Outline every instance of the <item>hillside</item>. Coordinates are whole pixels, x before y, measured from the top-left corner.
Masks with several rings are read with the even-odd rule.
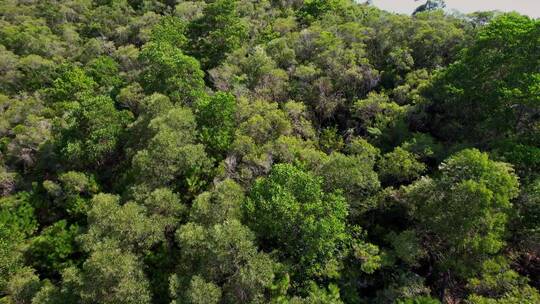
[[[433,304],[440,303],[494,304],[540,304],[540,21],[514,13],[480,12],[468,15],[451,14],[440,9],[444,1],[423,1],[412,16],[389,13],[371,5],[350,0],[0,0],[0,304],[141,304],[152,303],[201,304],[235,303],[314,304],[363,303]]]

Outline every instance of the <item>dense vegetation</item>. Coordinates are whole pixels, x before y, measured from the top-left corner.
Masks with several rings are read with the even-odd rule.
[[[32,304],[73,303],[181,303],[202,304],[227,303],[406,303],[537,304],[540,298],[540,21],[513,13],[448,14],[441,10],[443,1],[427,1],[411,16],[393,14],[349,0],[65,0],[0,0],[0,303]]]

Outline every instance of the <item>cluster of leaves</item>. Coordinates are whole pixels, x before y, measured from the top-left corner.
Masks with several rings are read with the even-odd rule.
[[[464,15],[444,13],[444,1],[427,1],[411,16],[392,14],[353,0],[280,1],[276,0],[114,0],[0,1],[0,304],[98,303],[109,304],[326,303],[540,303],[540,73],[540,22],[525,16],[487,12]]]

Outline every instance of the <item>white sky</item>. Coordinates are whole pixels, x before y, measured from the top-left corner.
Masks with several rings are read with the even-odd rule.
[[[537,18],[540,18],[540,0],[446,0],[447,8],[450,9],[455,9],[464,13],[468,13],[478,11],[482,11],[497,10],[505,12],[514,11]],[[373,0],[374,5],[385,10],[401,13],[411,14],[415,8],[424,3],[426,1],[402,0]]]

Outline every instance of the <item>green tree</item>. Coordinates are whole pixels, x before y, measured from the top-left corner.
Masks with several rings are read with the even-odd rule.
[[[208,72],[215,87],[220,90],[229,91],[233,92],[237,95],[251,96],[265,100],[282,101],[286,101],[288,94],[289,75],[286,71],[278,67],[275,61],[262,46],[257,46],[252,49],[244,47],[237,50],[228,55],[221,65]]]
[[[440,9],[447,7],[444,0],[428,0],[428,1],[415,9],[415,12],[414,10],[413,15],[421,12]],[[416,0],[414,1],[418,1],[420,0]]]
[[[504,257],[498,257],[485,261],[482,266],[481,276],[470,279],[467,286],[471,293],[467,299],[467,303],[476,304],[533,303],[540,301],[540,293],[534,288],[528,285],[528,279],[519,275],[518,273],[511,269]]]
[[[10,196],[0,198],[0,223],[2,223],[2,227],[19,236],[20,240],[32,235],[37,229],[37,222],[34,213],[35,209],[31,201],[32,197],[31,193],[25,192],[18,192],[17,194]]]
[[[91,93],[97,85],[95,81],[80,68],[75,66],[65,65],[61,67],[60,76],[54,80],[52,86],[44,90],[49,100],[53,102],[64,102],[72,100],[86,93]]]
[[[279,266],[267,254],[257,250],[254,233],[238,221],[242,216],[241,209],[244,198],[243,189],[230,179],[218,183],[209,191],[198,195],[194,201],[190,214],[190,222],[180,227],[176,233],[176,239],[181,248],[180,261],[176,275],[172,277],[170,285],[173,299],[190,303],[199,303],[202,299],[204,294],[209,302],[200,303],[214,303],[220,299],[226,303],[247,303],[265,301],[276,277]],[[190,286],[187,290],[184,286]]]
[[[204,74],[200,67],[199,62],[194,58],[185,54],[178,48],[168,43],[163,43],[159,41],[149,43],[144,46],[140,54],[139,59],[143,67],[141,78],[141,83],[147,94],[156,93],[161,93],[170,97],[173,101],[188,104],[193,103],[197,98],[201,97],[204,91]]]
[[[12,275],[6,288],[4,289],[6,294],[9,295],[5,298],[8,302],[6,303],[20,303],[24,304],[28,303],[32,303],[32,299],[38,292],[42,286],[42,284],[38,276],[33,269],[26,267],[21,269]]]
[[[101,88],[101,92],[104,94],[116,95],[119,88],[123,82],[119,74],[119,66],[117,62],[110,57],[102,56],[92,60],[86,65],[85,70],[86,74],[90,76]]]
[[[174,108],[151,120],[148,126],[154,135],[148,141],[147,148],[137,152],[132,161],[133,169],[133,174],[137,183],[146,187],[153,188],[176,185],[176,187],[185,189],[190,193],[196,193],[205,181],[204,176],[210,165],[210,161],[205,152],[204,146],[196,142],[197,134],[195,117],[189,108]]]
[[[194,276],[191,280],[185,298],[185,303],[196,304],[218,304],[220,301],[222,296],[222,292],[220,288],[211,282],[207,282],[199,276]],[[175,298],[178,296],[176,293],[182,287],[180,286],[176,285],[180,283],[177,276],[173,276],[171,279],[171,287],[172,297]],[[171,303],[175,304],[184,302],[180,301],[174,300]]]
[[[122,249],[128,249],[135,252],[139,252],[150,249],[154,245],[163,240],[164,234],[164,222],[148,216],[144,207],[133,202],[129,202],[123,205],[119,205],[119,197],[111,194],[98,194],[91,200],[91,208],[88,212],[88,230],[86,234],[80,236],[83,246],[86,250],[90,250],[108,240],[117,244]]]
[[[274,166],[269,176],[256,181],[244,206],[246,219],[261,241],[271,248],[279,250],[283,259],[287,261],[294,270],[294,274],[300,280],[307,280],[318,277],[324,277],[329,268],[336,263],[344,244],[348,239],[345,220],[348,213],[348,207],[346,201],[339,192],[325,193],[322,189],[322,180],[289,164],[279,164]]]
[[[188,36],[191,42],[190,53],[199,59],[204,70],[209,70],[217,66],[225,57],[229,53],[240,47],[243,41],[248,38],[248,27],[238,14],[237,5],[237,0],[217,0],[209,3],[204,8],[201,17],[191,22],[188,27]]]
[[[440,301],[431,297],[427,296],[418,296],[420,297],[415,297],[410,299],[402,300],[398,301],[397,304],[440,304]]]
[[[380,184],[378,177],[373,168],[374,163],[365,160],[370,157],[365,154],[359,154],[348,156],[334,152],[330,156],[326,162],[317,171],[318,175],[323,176],[323,189],[327,192],[342,190],[350,205],[350,211],[351,215],[359,215],[369,210],[373,207],[369,198],[379,190]]]
[[[353,113],[352,115],[359,120],[359,128],[361,132],[376,140],[380,143],[387,146],[393,146],[396,142],[400,142],[405,136],[404,132],[407,132],[404,117],[407,112],[407,106],[401,106],[390,100],[386,94],[378,93],[369,93],[366,98],[356,101],[353,105],[351,109]]]
[[[147,214],[151,216],[157,224],[158,223],[163,222],[166,226],[165,231],[174,229],[186,216],[188,212],[186,205],[182,203],[180,196],[176,193],[167,188],[158,188],[144,196],[142,203],[146,208]]]
[[[236,124],[235,116],[236,110],[236,100],[232,94],[223,92],[219,92],[214,95],[207,98],[201,98],[195,105],[195,112],[197,120],[197,125],[200,131],[200,136],[202,141],[207,147],[209,154],[215,157],[221,158],[229,149],[234,139]]]
[[[117,244],[107,241],[103,241],[96,246],[93,251],[83,265],[81,271],[75,271],[72,278],[73,282],[67,282],[75,285],[78,294],[80,298],[80,303],[135,303],[140,304],[147,303],[151,303],[151,297],[148,282],[143,271],[143,266],[136,256],[128,251],[119,248]]]
[[[65,121],[61,122],[56,127],[58,135],[58,147],[63,158],[69,161],[74,168],[86,168],[93,165],[99,168],[108,162],[113,161],[118,152],[121,141],[120,138],[124,132],[127,125],[132,119],[132,115],[127,111],[120,111],[115,108],[114,102],[110,97],[102,96],[84,96],[80,102],[73,103],[71,109],[67,111]]]
[[[50,277],[58,273],[63,269],[74,264],[73,255],[77,249],[75,238],[79,232],[79,227],[76,225],[68,225],[65,220],[61,220],[45,228],[39,235],[32,239],[26,254],[27,259],[40,273]]]
[[[334,12],[339,9],[340,9],[344,2],[340,0],[332,0],[328,1],[324,0],[308,0],[304,1],[303,5],[299,11],[297,12],[297,16],[302,22],[306,23],[310,23],[316,20],[325,14]]]
[[[418,156],[399,147],[397,147],[393,151],[386,154],[382,157],[378,164],[379,173],[383,182],[389,184],[399,184],[413,181],[419,177],[425,172],[427,166],[418,160]]]
[[[223,222],[230,218],[240,219],[242,215],[242,211],[241,210],[244,199],[244,192],[243,188],[232,180],[228,179],[215,185],[215,187],[210,191],[204,192],[197,196],[193,203],[190,213],[190,220],[207,226]]]
[[[280,140],[285,141],[284,136],[289,136],[293,135],[292,118],[284,111],[280,109],[277,103],[260,100],[251,101],[245,98],[241,98],[237,100],[237,108],[236,117],[238,126],[236,131],[235,138],[232,144],[228,155],[223,164],[229,177],[233,178],[238,181],[246,185],[250,184],[255,178],[269,171],[273,163],[272,150],[284,143],[278,144]]]
[[[0,0],[0,304],[209,303],[431,303],[440,301],[486,304],[539,302],[540,181],[539,21],[514,13],[482,12],[465,15],[442,10],[443,0],[417,0],[421,7],[412,15],[390,13],[364,0],[69,0]],[[489,156],[475,150],[456,151],[473,147],[489,152]]]
[[[405,189],[405,196],[407,201],[413,209],[414,218],[419,224],[419,231],[421,235],[429,240],[428,247],[429,252],[436,257],[442,269],[454,270],[456,275],[466,277],[475,272],[489,256],[498,253],[504,245],[504,235],[509,211],[512,205],[509,201],[517,196],[519,182],[512,169],[508,164],[494,161],[489,159],[488,154],[475,150],[463,150],[449,158],[440,165],[440,176],[434,179],[428,178],[423,178]]]
[[[187,37],[185,35],[187,24],[180,18],[173,16],[166,16],[159,21],[159,23],[154,26],[151,31],[151,41],[158,43],[167,43],[176,48],[183,49],[186,45],[188,41]]]
[[[30,201],[30,193],[20,192],[18,194],[1,198],[0,199],[0,290],[5,291],[11,279],[24,265],[22,251],[26,239],[32,235],[37,229],[37,222],[34,213],[34,209]]]
[[[92,195],[97,194],[99,190],[99,187],[95,179],[92,175],[74,171],[69,171],[58,176],[58,181],[47,180],[43,181],[43,187],[47,193],[48,197],[52,201],[53,206],[46,205],[48,212],[54,211],[58,212],[61,216],[69,215],[74,220],[80,220],[84,218],[89,207],[89,201]]]
[[[311,283],[307,296],[303,298],[297,297],[292,298],[289,303],[294,304],[340,304],[345,303],[340,299],[339,289],[337,286],[332,284],[327,287],[329,288],[321,288],[314,283]]]
[[[495,18],[485,27],[481,29],[472,45],[463,52],[460,60],[438,74],[431,88],[425,95],[433,101],[427,121],[434,133],[443,138],[453,140],[467,140],[480,143],[491,144],[506,138],[517,138],[521,144],[526,144],[538,136],[534,126],[538,109],[538,99],[539,77],[536,68],[539,53],[536,47],[539,34],[538,21],[516,14],[505,14]]]
[[[22,18],[17,22],[10,23],[8,22],[3,22],[0,32],[0,44],[4,45],[19,55],[37,54],[46,57],[50,57],[66,55],[64,52],[67,44],[61,40],[47,25],[44,19],[40,18]]]
[[[537,178],[530,183],[523,186],[519,197],[515,202],[515,209],[516,213],[511,226],[514,230],[512,235],[522,242],[525,248],[535,248],[534,244],[537,244],[540,240],[540,209],[538,208],[540,205],[540,178]]]
[[[2,44],[0,47],[0,60],[1,58],[0,70],[2,71],[2,75],[0,78],[1,83],[0,88],[6,92],[13,91],[18,87],[17,83],[22,76],[20,71],[16,68],[19,62],[19,57],[12,52],[6,49]]]
[[[221,223],[205,227],[195,223],[189,223],[180,227],[176,234],[176,238],[182,249],[182,261],[179,273],[186,280],[192,284],[198,280],[196,276],[190,278],[189,274],[197,275],[210,282],[222,284],[223,303],[248,303],[261,301],[265,300],[265,294],[271,286],[275,278],[276,263],[267,254],[258,251],[254,243],[255,236],[248,228],[235,219],[231,219]],[[199,294],[204,291],[194,289],[208,286],[209,282],[204,285],[192,286],[187,290],[177,283],[175,292],[177,299],[187,298],[192,301]],[[211,284],[209,290],[211,299],[219,299],[217,286]]]

